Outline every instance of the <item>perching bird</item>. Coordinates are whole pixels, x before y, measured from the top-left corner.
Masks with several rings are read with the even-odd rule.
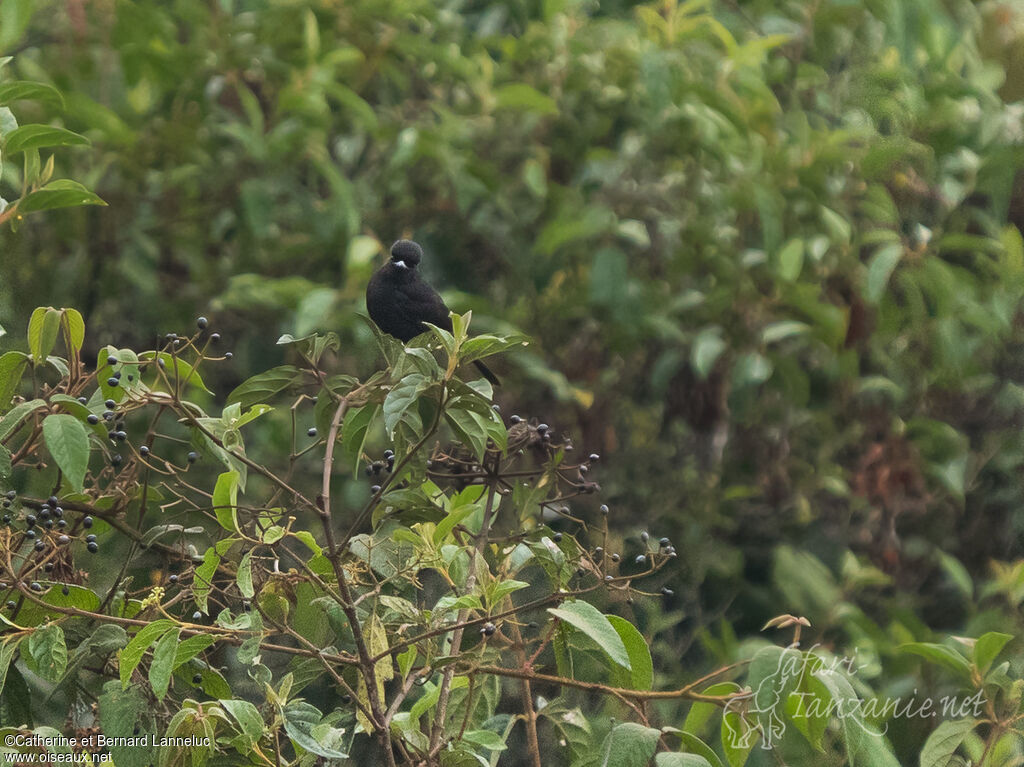
[[[409,240],[398,240],[391,248],[391,260],[375,272],[368,284],[366,294],[366,303],[370,317],[381,330],[405,343],[429,329],[423,323],[427,322],[451,332],[452,324],[448,308],[438,293],[422,278],[417,268],[424,252],[418,244]],[[500,385],[499,380],[482,361],[473,361],[475,365],[486,379],[494,385]]]

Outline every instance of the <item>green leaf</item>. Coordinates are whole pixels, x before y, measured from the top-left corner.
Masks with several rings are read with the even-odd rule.
[[[0,478],[6,478],[10,477],[12,471],[11,454],[9,450],[0,444]]]
[[[801,335],[810,331],[810,326],[802,322],[789,320],[767,324],[762,330],[761,338],[763,343],[768,344],[774,343],[796,335]]]
[[[138,354],[139,360],[149,360],[158,359],[162,366],[163,372],[171,386],[191,385],[209,394],[214,394],[206,386],[198,371],[195,367],[179,357],[166,352],[156,352],[149,351]],[[161,380],[160,374],[157,372],[157,381]]]
[[[245,700],[227,699],[218,702],[238,723],[242,732],[255,742],[263,736],[264,722],[257,708],[251,703]]]
[[[57,89],[45,83],[25,81],[14,81],[0,84],[0,105],[6,105],[19,100],[47,101],[55,104],[63,110],[64,102],[63,97]]]
[[[45,147],[56,146],[86,145],[90,143],[85,137],[65,129],[43,125],[33,124],[19,127],[6,135],[4,146],[4,153],[11,154]]]
[[[986,674],[992,663],[1006,645],[1013,637],[1008,634],[993,631],[984,634],[975,641],[973,656],[975,665],[982,676]]]
[[[703,379],[707,377],[718,358],[727,347],[727,343],[721,336],[722,331],[720,327],[714,326],[703,330],[695,337],[691,350],[691,363],[699,377]]]
[[[879,247],[875,252],[868,263],[865,290],[865,299],[871,303],[876,303],[880,300],[884,293],[890,277],[903,255],[903,247],[901,242],[892,242]]]
[[[792,282],[798,278],[802,270],[805,252],[805,244],[802,238],[795,238],[786,242],[778,253],[777,273],[782,280]]]
[[[227,404],[239,403],[245,408],[268,400],[276,394],[301,381],[304,373],[299,369],[290,365],[282,365],[261,373],[246,380],[232,391],[227,398]]]
[[[29,356],[19,351],[10,351],[0,356],[0,411],[6,409],[18,388],[29,360]]]
[[[631,673],[628,677],[630,681],[626,686],[636,690],[651,690],[653,683],[653,662],[648,644],[644,637],[634,625],[622,617],[610,615],[606,617],[622,640],[629,657]]]
[[[8,638],[0,641],[0,694],[2,694],[5,685],[8,669],[14,656],[24,636],[18,636],[13,638]]]
[[[0,439],[5,439],[17,429],[28,415],[38,410],[46,407],[45,401],[38,399],[32,400],[20,403],[11,409],[0,421]]]
[[[62,309],[70,338],[71,346],[75,352],[79,352],[84,344],[85,332],[85,325],[84,320],[80,312],[72,308]]]
[[[364,406],[347,411],[343,420],[341,437],[343,444],[344,458],[346,465],[353,465],[354,474],[358,474],[363,448],[369,432],[369,427],[380,408],[380,403],[369,403]]]
[[[212,580],[221,559],[214,548],[212,547],[205,552],[203,562],[195,569],[193,581],[192,591],[195,602],[200,611],[208,613],[208,598],[212,585]]]
[[[220,525],[225,529],[232,532],[238,532],[237,503],[240,474],[236,471],[230,471],[219,474],[212,497],[213,510]]]
[[[22,198],[18,203],[17,209],[20,214],[26,214],[46,210],[87,205],[107,206],[106,202],[93,192],[77,182],[64,179],[60,179],[51,182]]]
[[[599,763],[602,767],[647,767],[655,752],[661,734],[660,730],[629,722],[615,725],[606,737],[601,747],[601,757]]]
[[[204,650],[214,643],[213,637],[208,634],[198,634],[189,637],[182,641],[178,644],[173,663],[173,668],[176,669],[195,657]]]
[[[900,767],[885,738],[867,723],[863,715],[863,706],[850,683],[843,674],[829,668],[814,673],[815,677],[827,688],[839,710],[845,715],[838,717],[843,735],[841,739],[851,767]]]
[[[239,564],[236,578],[236,582],[240,592],[246,598],[250,599],[255,595],[252,579],[252,571],[251,558],[252,550],[248,550],[243,556]]]
[[[157,700],[162,700],[167,692],[173,670],[180,634],[180,629],[174,628],[163,635],[157,642],[153,652],[153,657],[149,672],[149,681]]]
[[[613,662],[627,670],[631,670],[630,658],[622,639],[607,617],[591,604],[581,600],[568,600],[559,608],[548,608],[548,612],[582,632],[596,643]]]
[[[917,655],[946,668],[954,672],[965,680],[971,680],[971,666],[967,659],[957,651],[949,647],[934,643],[914,642],[899,645],[897,649]]]
[[[48,449],[67,480],[74,490],[81,493],[89,458],[89,445],[88,434],[84,425],[75,416],[64,414],[50,414],[43,420],[42,429],[44,440]]]
[[[655,763],[656,767],[712,767],[712,764],[703,756],[692,753],[673,753],[663,752],[658,754],[655,759]]]
[[[930,734],[921,751],[919,761],[920,767],[948,767],[952,762],[953,755],[970,732],[980,723],[971,717],[965,719],[944,721]]]
[[[29,349],[35,364],[42,364],[53,349],[60,329],[61,312],[51,307],[38,307],[32,313],[29,324],[27,337]]]
[[[321,712],[310,704],[300,701],[293,701],[284,708],[283,713],[285,731],[294,743],[309,752],[330,759],[347,759],[348,755],[341,751],[327,746],[328,738],[324,736],[331,734],[332,727],[325,733],[318,726],[322,718]],[[318,731],[314,735],[314,727]]]
[[[68,657],[63,631],[59,625],[52,624],[43,628],[36,629],[28,638],[28,650],[32,660],[33,669],[39,676],[48,681],[53,682],[59,681],[66,669]]]
[[[393,389],[388,393],[383,406],[385,428],[389,438],[393,438],[395,429],[407,410],[414,405],[420,393],[432,384],[423,375],[414,373],[407,376],[397,383]]]
[[[524,83],[514,83],[495,89],[494,95],[498,109],[534,112],[541,114],[558,114],[558,107],[555,100]]]
[[[491,751],[501,751],[507,748],[504,740],[500,734],[491,730],[482,729],[464,732],[463,739],[468,742]]]
[[[175,627],[174,621],[167,619],[160,619],[143,627],[129,642],[126,647],[119,652],[119,672],[122,688],[127,689],[132,674],[150,645],[166,633]]]

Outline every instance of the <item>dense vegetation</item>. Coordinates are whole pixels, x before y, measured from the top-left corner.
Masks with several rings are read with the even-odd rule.
[[[493,2],[5,0],[0,5],[0,198],[0,324],[10,331],[0,364],[0,490],[13,492],[0,575],[7,597],[0,725],[160,733],[214,727],[225,758],[249,761],[429,754],[454,763],[528,764],[537,747],[555,763],[634,764],[742,764],[1021,763],[1021,740],[1024,460],[1024,238],[1024,15],[1010,3],[925,0],[649,3]],[[506,385],[495,392],[460,381],[465,340],[435,336],[447,354],[400,353],[360,318],[363,287],[391,240],[407,234],[425,245],[425,271],[478,336]],[[820,699],[967,698],[980,689],[992,704],[968,716],[790,716],[780,740],[760,698],[729,708],[742,686],[764,690],[795,631],[814,658],[856,658],[855,674],[788,681]],[[25,533],[53,494],[67,515],[74,554],[54,576]],[[493,519],[504,442],[536,438],[535,466]],[[245,639],[265,630],[268,644],[302,651],[304,639],[334,653],[290,666]],[[737,748],[729,733],[746,721],[778,750]],[[316,498],[335,461],[333,524],[321,524]],[[107,378],[145,366],[139,390]],[[470,633],[430,635],[449,616]],[[432,463],[464,460],[470,479]],[[136,614],[162,629],[140,636]],[[366,661],[391,647],[394,664]],[[192,336],[196,314],[213,324]],[[20,587],[9,570],[34,574]]]

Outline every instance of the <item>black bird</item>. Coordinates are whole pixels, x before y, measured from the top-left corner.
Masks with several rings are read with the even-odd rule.
[[[422,278],[417,268],[424,252],[418,244],[409,240],[399,240],[390,248],[391,260],[375,272],[368,284],[366,294],[366,303],[370,317],[381,330],[405,343],[429,329],[423,323],[427,322],[451,332],[452,326],[448,308],[438,293]],[[494,385],[500,385],[499,379],[482,361],[473,361],[481,374]]]

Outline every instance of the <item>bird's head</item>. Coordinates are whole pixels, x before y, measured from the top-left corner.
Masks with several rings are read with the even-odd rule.
[[[416,268],[420,262],[423,254],[422,248],[416,243],[410,240],[403,239],[394,243],[390,250],[392,263],[401,268]]]

